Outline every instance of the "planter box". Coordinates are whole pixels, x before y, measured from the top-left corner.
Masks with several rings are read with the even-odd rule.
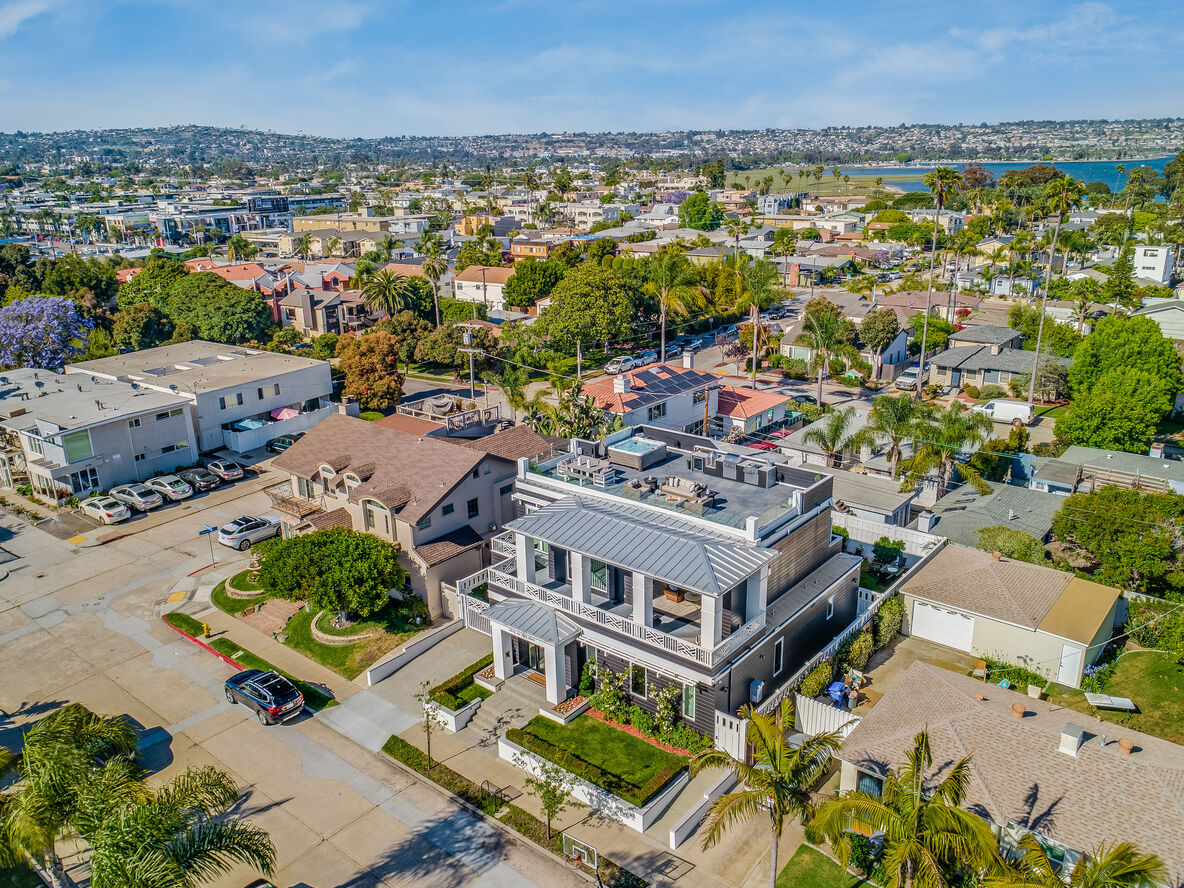
[[[428,701],[427,706],[435,712],[443,723],[446,731],[450,733],[455,733],[466,726],[480,707],[481,699],[477,699],[467,704],[458,710],[454,711],[434,701]]]
[[[645,807],[638,807],[585,780],[569,774],[573,787],[571,796],[607,817],[641,834],[659,820],[689,782],[690,778],[688,771],[683,768]],[[521,767],[533,776],[540,776],[543,759],[503,737],[498,737],[498,757]]]
[[[539,714],[547,718],[560,724],[566,725],[585,712],[590,706],[589,700],[585,699],[571,709],[568,713],[562,714],[555,711],[552,707],[539,708]]]
[[[475,684],[492,692],[498,691],[504,682],[500,679],[495,678],[487,679],[478,674],[472,678]]]

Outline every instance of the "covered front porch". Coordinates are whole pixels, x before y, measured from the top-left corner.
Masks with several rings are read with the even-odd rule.
[[[497,680],[504,681],[519,671],[542,677],[539,683],[545,685],[547,701],[553,705],[567,699],[579,674],[579,627],[565,616],[538,602],[518,600],[504,600],[489,607],[485,614],[489,621],[493,652],[493,670]]]

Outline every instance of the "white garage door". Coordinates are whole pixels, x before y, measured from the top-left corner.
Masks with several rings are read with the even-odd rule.
[[[974,618],[960,613],[916,601],[913,607],[911,626],[912,635],[967,652],[971,651],[974,626]]]

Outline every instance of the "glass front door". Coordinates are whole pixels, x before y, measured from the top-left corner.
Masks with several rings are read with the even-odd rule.
[[[539,672],[545,674],[545,657],[544,650],[541,646],[528,642],[527,646],[528,664],[530,668]]]

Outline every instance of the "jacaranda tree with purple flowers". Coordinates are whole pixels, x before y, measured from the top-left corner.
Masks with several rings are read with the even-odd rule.
[[[81,353],[93,323],[79,315],[75,301],[62,297],[29,297],[0,308],[0,365],[7,367],[30,367],[56,369],[62,368],[68,359]]]

